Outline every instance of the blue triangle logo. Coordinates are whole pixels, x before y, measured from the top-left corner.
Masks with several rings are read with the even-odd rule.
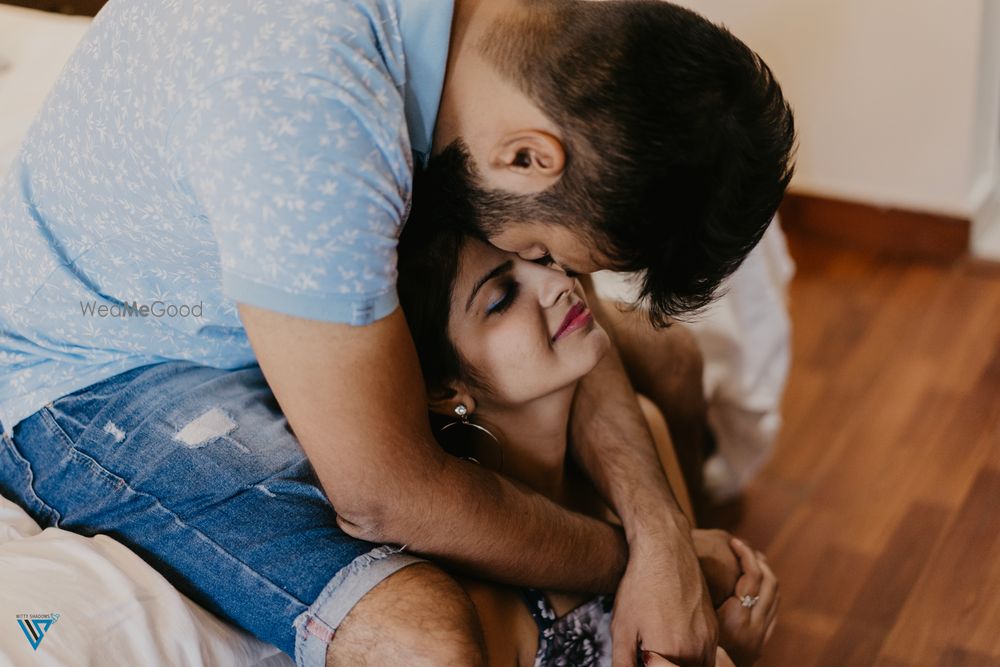
[[[29,619],[25,618],[21,618],[17,619],[19,625],[26,637],[33,650],[37,651],[37,649],[46,633],[54,622],[59,619],[59,614],[52,614],[46,617],[34,618]]]

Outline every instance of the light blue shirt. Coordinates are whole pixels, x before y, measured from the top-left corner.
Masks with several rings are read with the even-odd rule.
[[[134,367],[165,360],[183,359],[220,368],[240,368],[256,362],[235,307],[238,301],[306,318],[363,325],[390,314],[396,306],[396,239],[409,210],[414,159],[427,159],[445,73],[453,6],[452,0],[112,0],[93,22],[36,119],[0,191],[0,421],[5,432],[53,399]]]

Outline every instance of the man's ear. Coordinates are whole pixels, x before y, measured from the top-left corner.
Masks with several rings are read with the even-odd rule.
[[[543,130],[522,130],[504,135],[490,153],[488,165],[491,186],[521,194],[530,194],[540,192],[550,187],[562,175],[565,165],[566,157],[563,145],[559,138]]]
[[[463,389],[452,387],[447,387],[430,392],[428,397],[429,401],[428,407],[432,412],[443,415],[452,417],[456,417],[455,408],[460,404],[465,406],[470,416],[475,410],[476,404],[474,399]]]

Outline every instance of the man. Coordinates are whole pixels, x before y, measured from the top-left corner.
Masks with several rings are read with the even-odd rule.
[[[765,66],[737,40],[688,12],[660,2],[365,0],[131,3],[111,0],[71,60],[26,141],[0,196],[4,306],[0,310],[0,420],[5,430],[0,492],[19,500],[40,522],[86,533],[106,532],[133,548],[203,606],[289,653],[300,664],[483,664],[480,632],[469,601],[449,576],[413,554],[501,582],[551,589],[616,592],[615,661],[629,665],[637,646],[681,663],[708,664],[718,633],[687,525],[665,482],[619,361],[612,356],[579,393],[573,423],[576,456],[623,521],[624,531],[569,511],[440,451],[429,432],[416,357],[395,298],[395,240],[409,210],[413,168],[436,152],[426,186],[448,215],[476,221],[497,246],[570,270],[641,269],[656,318],[701,304],[761,235],[789,179],[791,115]]]

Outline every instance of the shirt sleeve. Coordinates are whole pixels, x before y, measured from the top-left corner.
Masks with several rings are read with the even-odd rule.
[[[209,221],[219,248],[223,294],[237,301],[305,318],[364,325],[390,314],[398,305],[395,283],[397,238],[409,200],[412,166],[402,104],[395,88],[354,87],[350,90],[318,76],[277,72],[240,75],[216,83],[190,99],[168,130],[167,152],[176,184],[195,200],[199,213]]]

